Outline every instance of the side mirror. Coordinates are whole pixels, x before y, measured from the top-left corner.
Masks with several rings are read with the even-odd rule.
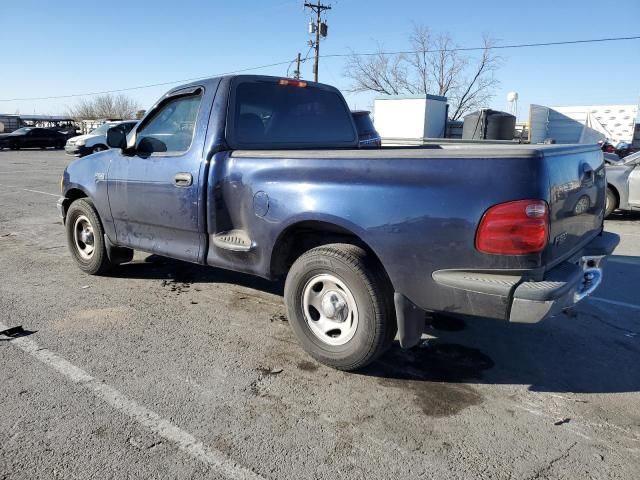
[[[119,126],[115,126],[108,129],[107,133],[106,138],[107,145],[111,148],[118,148],[123,150],[127,148],[127,143],[126,134],[123,128]]]

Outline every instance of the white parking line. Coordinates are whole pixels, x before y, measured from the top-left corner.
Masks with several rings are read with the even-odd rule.
[[[48,173],[53,175],[54,174],[60,176],[62,172],[40,169],[35,169],[31,170],[20,170],[4,171],[0,171],[0,175],[3,174],[25,173],[32,173],[36,172],[41,173]]]
[[[9,343],[24,351],[46,365],[52,368],[73,382],[85,388],[114,408],[141,424],[145,426],[158,435],[175,444],[181,450],[196,459],[209,465],[220,474],[231,479],[243,479],[264,480],[264,478],[247,468],[237,464],[222,452],[208,448],[191,434],[168,421],[156,413],[128,398],[113,388],[93,377],[83,370],[47,349],[41,347],[33,340],[27,337],[13,338]],[[0,331],[8,328],[0,322]]]
[[[632,309],[640,310],[640,305],[624,302],[611,300],[593,296],[590,296],[589,299],[595,300],[599,302],[620,306]]]
[[[8,185],[4,184],[0,184],[0,186],[6,187],[29,192],[42,194],[56,197],[60,197],[60,195],[58,194],[54,194],[49,192],[45,192],[37,190],[35,190]]]
[[[23,188],[22,190],[29,192],[42,194],[56,197],[60,197],[60,194],[52,194],[52,193],[35,190],[34,190]]]

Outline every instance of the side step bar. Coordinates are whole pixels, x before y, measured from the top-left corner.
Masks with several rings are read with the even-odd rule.
[[[222,232],[212,236],[212,242],[216,247],[228,250],[240,252],[247,252],[251,250],[253,246],[251,240],[245,231],[241,230],[231,230],[226,232]]]

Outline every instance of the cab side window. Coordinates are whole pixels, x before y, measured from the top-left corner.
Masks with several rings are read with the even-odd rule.
[[[180,154],[189,150],[192,140],[198,112],[202,97],[202,91],[186,96],[182,96],[170,99],[156,111],[141,129],[137,131],[136,140],[136,151],[144,154],[163,153]]]

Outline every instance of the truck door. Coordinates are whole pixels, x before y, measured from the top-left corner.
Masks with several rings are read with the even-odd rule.
[[[630,173],[629,178],[629,205],[636,207],[640,207],[640,164],[635,166],[634,170]]]
[[[201,201],[201,168],[207,121],[211,104],[205,96],[204,88],[198,87],[168,95],[145,118],[135,131],[135,148],[132,153],[114,152],[108,174],[108,196],[116,234],[116,244],[190,261],[197,262],[206,237]]]

